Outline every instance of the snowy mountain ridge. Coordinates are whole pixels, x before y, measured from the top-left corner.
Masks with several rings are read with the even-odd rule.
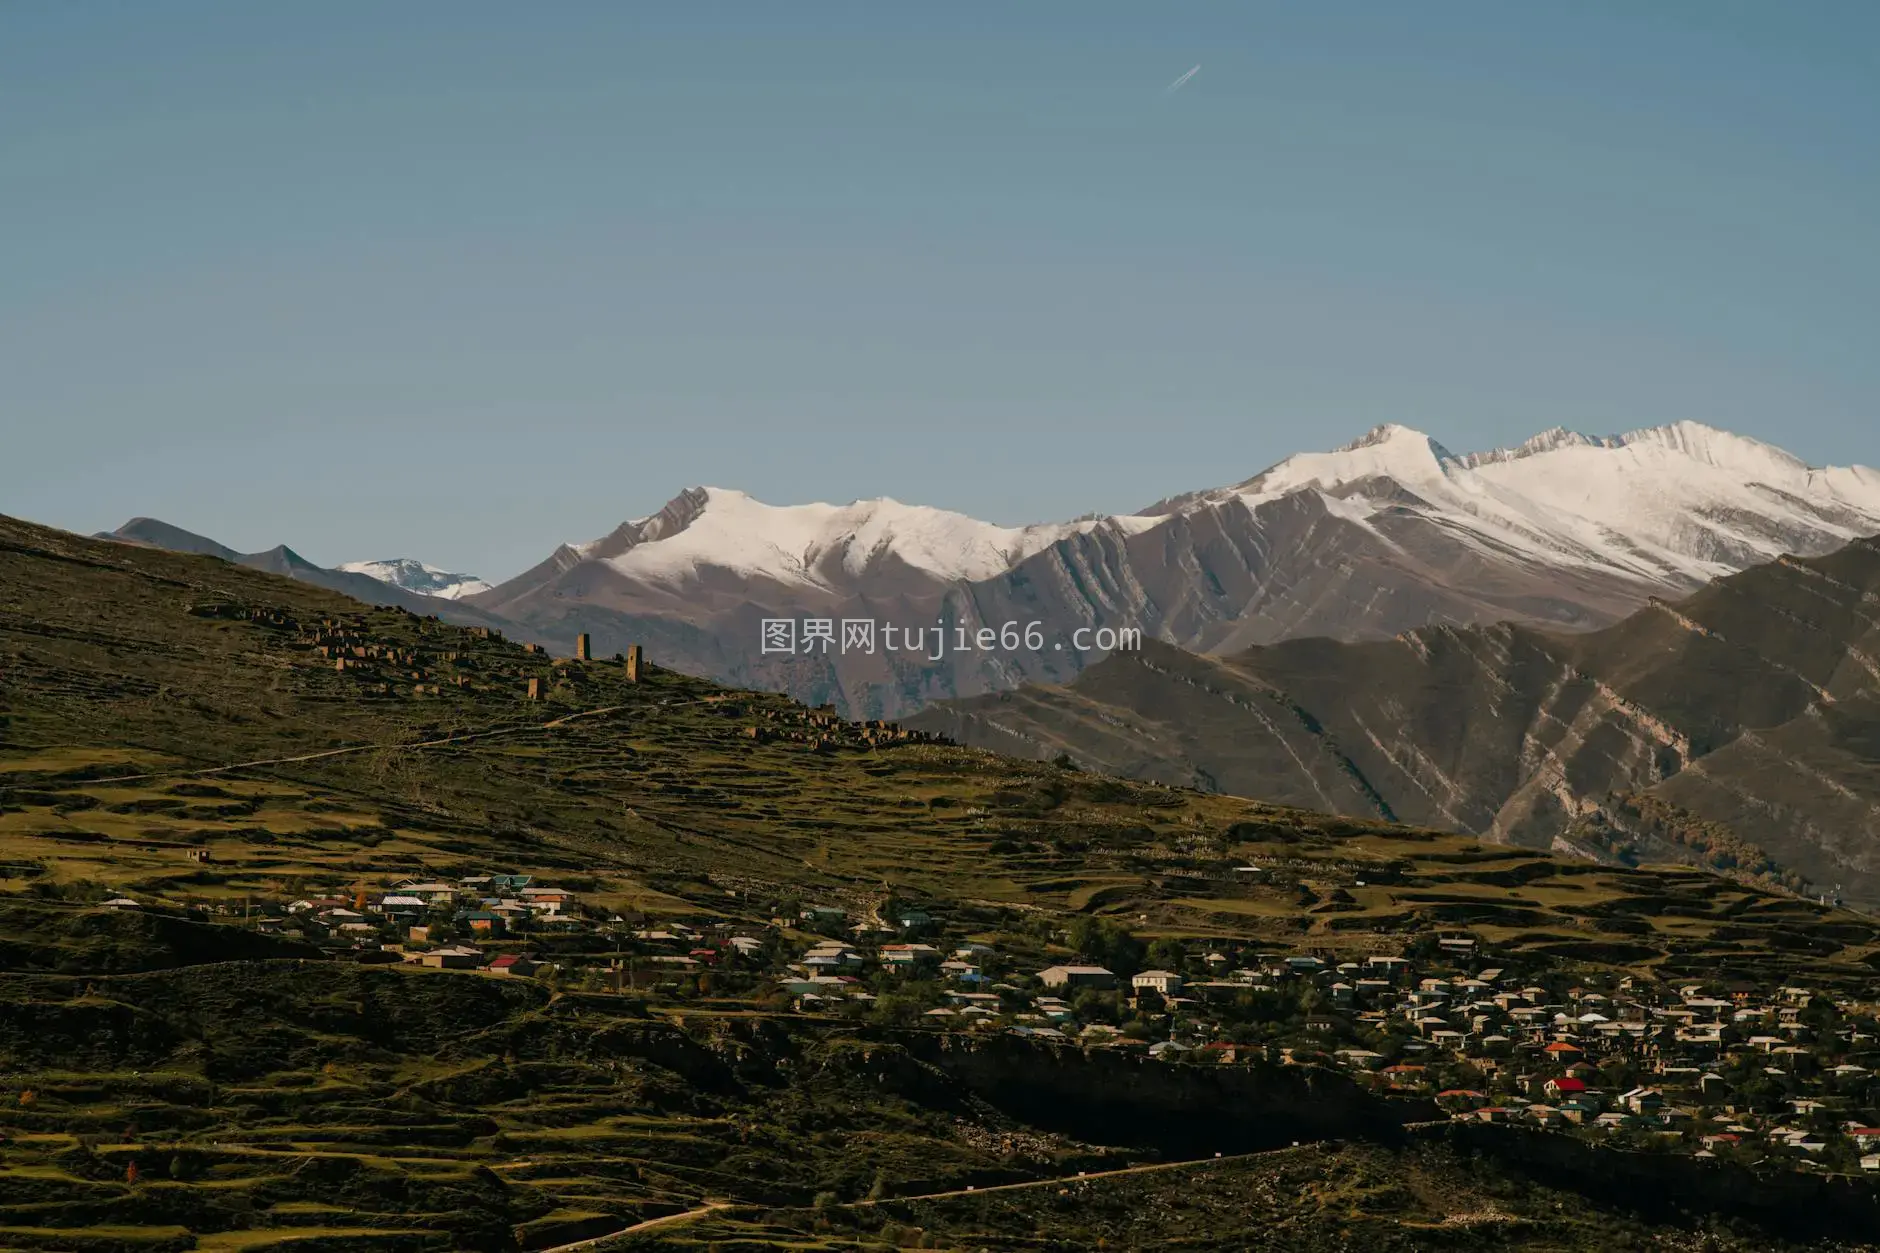
[[[1011,527],[884,497],[853,502],[774,505],[725,487],[692,487],[597,539],[561,545],[532,567],[495,585],[405,558],[319,569],[285,551],[246,556],[150,519],[126,524],[113,538],[212,554],[315,581],[375,604],[371,580],[427,611],[567,651],[583,633],[602,654],[639,642],[665,665],[742,686],[779,690],[864,717],[897,717],[938,700],[1071,680],[1103,653],[1074,646],[1079,628],[1127,628],[1195,654],[1229,655],[1293,639],[1384,640],[1426,627],[1511,622],[1570,634],[1612,625],[1656,598],[1679,599],[1714,579],[1786,556],[1818,557],[1880,532],[1880,472],[1862,467],[1816,467],[1766,443],[1688,421],[1612,436],[1554,428],[1510,447],[1460,454],[1407,425],[1385,424],[1331,451],[1297,453],[1239,482],[1169,498],[1136,512]],[[1036,622],[1068,648],[973,650],[920,658],[867,651],[793,659],[759,647],[766,621],[791,617],[991,626]]]
[[[1384,543],[1401,545],[1406,523],[1419,522],[1483,559],[1532,569],[1573,568],[1681,590],[1787,553],[1817,553],[1880,530],[1880,471],[1862,467],[1814,467],[1775,446],[1698,423],[1685,421],[1613,435],[1590,435],[1557,427],[1510,447],[1458,455],[1421,431],[1386,423],[1331,451],[1297,453],[1236,484],[1171,497],[1134,514],[1088,515],[1067,522],[1005,527],[952,511],[883,497],[844,504],[769,505],[742,491],[717,487],[689,487],[655,513],[628,521],[598,540],[560,545],[541,569],[562,573],[593,562],[630,583],[683,595],[687,587],[755,579],[813,594],[844,593],[887,582],[970,586],[1003,576],[1039,554],[1078,537],[1127,539],[1209,511],[1244,510],[1257,518],[1281,502],[1302,501]],[[491,583],[408,558],[340,565],[422,595],[456,600],[492,591]]]
[[[896,563],[946,583],[981,581],[996,576],[1068,536],[1106,526],[1151,525],[1135,519],[1090,518],[1068,523],[1005,527],[934,507],[907,504],[885,497],[846,504],[769,505],[741,491],[714,487],[690,488],[655,515],[629,522],[600,540],[562,546],[580,559],[603,561],[624,576],[656,582],[682,582],[710,568],[790,584],[829,588],[863,578]]]
[[[493,586],[473,575],[450,572],[407,557],[343,563],[334,568],[342,571],[366,575],[407,591],[443,599],[454,600],[488,590]]]
[[[1880,529],[1880,472],[1864,468],[1816,468],[1768,444],[1691,421],[1598,437],[1555,427],[1513,447],[1458,455],[1420,431],[1389,423],[1329,452],[1296,454],[1237,484],[1170,498],[1136,514],[1087,516],[1070,522],[1005,527],[941,509],[880,498],[846,504],[768,505],[741,491],[714,487],[689,488],[653,515],[628,522],[600,540],[564,545],[552,560],[563,569],[592,560],[635,582],[681,588],[714,572],[812,589],[835,590],[899,569],[950,584],[985,582],[1071,537],[1100,533],[1129,537],[1200,511],[1239,507],[1255,512],[1288,498],[1308,497],[1340,520],[1382,534],[1379,514],[1416,515],[1483,555],[1533,566],[1574,566],[1682,589],[1788,552],[1817,552]]]
[[[1811,552],[1880,530],[1880,473],[1864,467],[1816,468],[1772,445],[1689,421],[1612,436],[1590,436],[1557,428],[1510,448],[1458,456],[1417,430],[1387,424],[1332,452],[1298,454],[1239,484],[1168,501],[1153,508],[1164,515],[1238,502],[1251,510],[1304,490],[1370,504],[1370,510],[1342,515],[1361,526],[1385,503],[1440,525],[1463,543],[1518,560],[1604,569],[1675,586],[1699,583],[1790,552]]]

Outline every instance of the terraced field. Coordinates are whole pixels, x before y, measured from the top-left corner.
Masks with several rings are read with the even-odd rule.
[[[479,973],[364,967],[241,925],[250,904],[391,881],[507,870],[548,876],[596,907],[764,925],[803,902],[840,903],[865,914],[890,893],[931,913],[946,932],[995,939],[1041,964],[1069,955],[1054,937],[1081,915],[1120,920],[1142,937],[1198,936],[1243,950],[1398,951],[1413,934],[1475,934],[1518,963],[1716,976],[1734,969],[1866,991],[1880,940],[1868,918],[1683,869],[1621,870],[1429,832],[1112,779],[834,722],[777,697],[730,691],[652,666],[634,682],[620,661],[576,662],[211,560],[105,543],[0,521],[0,1207],[0,1248],[95,1249],[541,1249],[607,1234],[617,1247],[852,1248],[929,1238],[929,1247],[1137,1248],[1128,1210],[1168,1215],[1172,1242],[1206,1248],[1277,1215],[1348,1239],[1418,1248],[1427,1228],[1498,1232],[1481,1247],[1594,1247],[1529,1218],[1566,1203],[1589,1215],[1585,1229],[1624,1230],[1626,1209],[1508,1176],[1522,1222],[1478,1224],[1429,1190],[1388,1213],[1373,1182],[1300,1198],[1283,1166],[1225,1164],[1231,1182],[1204,1184],[1097,1172],[1180,1157],[1198,1144],[1261,1149],[1338,1134],[1355,1139],[1350,1169],[1455,1177],[1451,1148],[1390,1142],[1405,1115],[1325,1075],[1304,1101],[1300,1067],[1246,1068],[1225,1104],[1215,1089],[1167,1089],[1102,1146],[1070,1097],[1056,1119],[998,1094],[1073,1063],[1040,1046],[966,1064],[930,1031],[776,1011],[753,986],[627,996]],[[591,958],[605,939],[543,937],[549,952]],[[147,908],[113,912],[97,902],[122,892]],[[1188,1084],[1185,1068],[1161,1068],[1153,1083]],[[981,1199],[992,1184],[1045,1184]]]
[[[0,1053],[8,1064],[7,1101],[0,1109],[0,1247],[93,1248],[452,1248],[544,1247],[726,1202],[748,1208],[808,1206],[818,1197],[917,1194],[1096,1170],[1119,1155],[1016,1120],[976,1094],[969,1083],[918,1057],[897,1034],[839,1022],[716,1011],[708,1005],[659,1008],[632,997],[557,993],[534,981],[275,959],[84,977],[15,975],[0,985]],[[1352,1093],[1343,1125],[1359,1130],[1370,1106]],[[1125,1162],[1156,1154],[1147,1144],[1120,1155]],[[1264,1080],[1283,1090],[1300,1080],[1277,1073]]]
[[[394,875],[446,876],[517,863],[580,885],[600,905],[662,912],[737,912],[740,890],[768,902],[781,892],[859,900],[889,884],[946,909],[957,902],[1118,916],[1150,934],[1224,936],[1356,953],[1396,944],[1402,933],[1436,927],[1539,953],[1571,950],[1583,958],[1676,975],[1751,964],[1821,981],[1865,979],[1878,934],[1865,918],[1683,869],[1620,870],[1398,828],[1349,824],[1226,798],[1117,783],[935,745],[817,755],[789,745],[750,745],[723,708],[751,717],[769,698],[720,699],[675,676],[662,676],[630,712],[552,728],[522,727],[493,742],[407,751],[398,768],[428,800],[376,794],[345,757],[221,774],[148,774],[134,784],[96,779],[97,764],[47,770],[43,757],[14,757],[0,839],[18,885],[87,879],[132,894],[214,902],[311,894]],[[1234,872],[1251,863],[1262,871],[1254,884]],[[801,780],[793,792],[778,793],[777,777]],[[696,703],[662,704],[662,690]]]

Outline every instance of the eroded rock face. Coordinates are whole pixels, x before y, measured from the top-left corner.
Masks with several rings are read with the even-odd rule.
[[[1064,753],[1097,769],[1339,812],[1465,831],[1506,842],[1601,856],[1638,841],[1652,857],[1700,853],[1699,843],[1736,840],[1825,891],[1838,884],[1855,900],[1880,896],[1880,545],[1859,540],[1826,558],[1786,559],[1717,582],[1676,604],[1657,601],[1607,629],[1573,635],[1517,625],[1423,628],[1383,641],[1296,640],[1215,659],[1158,646],[1110,657],[1067,687],[1031,688],[940,706],[910,721],[967,743],[1039,759]]]
[[[1201,503],[1149,526],[1109,519],[1073,531],[989,578],[953,581],[882,556],[858,572],[821,561],[812,580],[700,567],[681,580],[643,578],[619,560],[658,545],[639,536],[672,509],[626,534],[617,532],[583,551],[565,547],[525,575],[472,598],[476,607],[518,623],[518,637],[570,640],[585,631],[602,655],[641,641],[660,664],[742,685],[781,690],[810,703],[831,702],[853,717],[898,717],[939,699],[1003,690],[1028,682],[1066,682],[1105,655],[1102,630],[1130,630],[1195,651],[1232,651],[1306,634],[1348,639],[1382,638],[1435,621],[1474,623],[1509,618],[1576,629],[1608,624],[1655,593],[1690,590],[1693,580],[1510,563],[1454,539],[1422,515],[1409,512],[1360,524],[1316,491],[1251,506],[1239,498]],[[867,620],[878,627],[873,648],[766,653],[760,645],[763,620]],[[983,630],[1021,640],[1020,646],[967,647]],[[880,628],[892,625],[898,642],[890,650]],[[1025,627],[1035,622],[1037,644],[1023,644]]]
[[[1427,1102],[1394,1103],[1361,1090],[1345,1075],[1309,1067],[1256,1064],[1227,1066],[1167,1065],[1109,1050],[1043,1046],[1004,1035],[969,1041],[933,1033],[909,1034],[903,1042],[908,1051],[985,1102],[1022,1122],[1097,1143],[1151,1147],[1174,1155],[1258,1151],[1304,1140],[1343,1136],[1390,1141],[1406,1121],[1439,1116]]]

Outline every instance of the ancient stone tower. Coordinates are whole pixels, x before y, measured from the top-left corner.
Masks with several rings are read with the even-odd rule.
[[[640,644],[632,644],[628,646],[626,657],[626,676],[629,682],[639,683],[642,661],[642,650]]]
[[[576,638],[576,660],[587,661],[591,660],[590,637],[589,633],[579,633]]]
[[[531,677],[527,682],[527,699],[534,701],[541,700],[543,695],[543,679]]]

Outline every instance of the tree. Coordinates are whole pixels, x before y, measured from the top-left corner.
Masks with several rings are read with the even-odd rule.
[[[1179,973],[1183,971],[1187,958],[1187,952],[1179,942],[1164,937],[1150,945],[1148,952],[1148,960],[1153,967]]]
[[[1109,921],[1086,915],[1078,918],[1071,926],[1068,937],[1070,944],[1080,955],[1121,975],[1131,975],[1139,969],[1144,952],[1144,945],[1125,928]]]
[[[892,992],[878,996],[873,1008],[874,1016],[879,1020],[896,1025],[908,1025],[919,1020],[923,1011],[922,1001],[904,993]]]
[[[1121,997],[1119,993],[1089,988],[1085,988],[1076,992],[1071,1003],[1076,1017],[1080,1020],[1106,1023],[1114,1025],[1120,1022],[1122,1017]]]

